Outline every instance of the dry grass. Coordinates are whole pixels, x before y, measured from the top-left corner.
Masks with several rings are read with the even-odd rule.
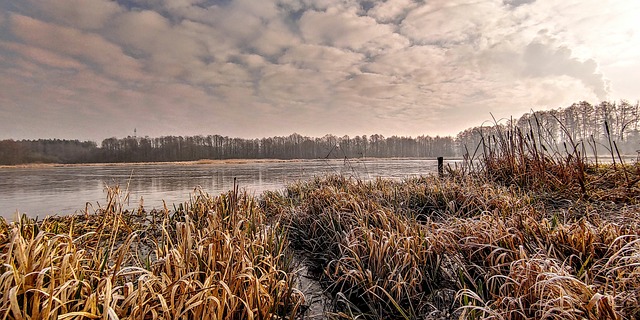
[[[622,319],[640,317],[640,224],[638,207],[633,202],[633,187],[619,192],[628,198],[613,202],[614,187],[607,197],[566,197],[564,191],[544,190],[497,181],[484,177],[469,175],[443,178],[427,177],[396,181],[378,179],[367,183],[335,175],[290,185],[284,192],[266,192],[259,201],[235,190],[214,198],[201,192],[172,211],[124,211],[116,199],[94,214],[34,221],[24,218],[11,224],[0,224],[3,229],[0,314],[7,319],[39,318],[46,314],[57,318],[129,318],[134,319],[173,318],[260,319],[301,317],[305,297],[294,287],[293,248],[307,254],[310,268],[335,301],[329,316],[338,319],[496,318],[503,319]],[[602,177],[623,177],[613,169],[597,167],[584,170],[591,194],[605,193]]]
[[[292,184],[281,192],[265,192],[258,200],[234,190],[214,198],[200,191],[188,202],[172,210],[124,212],[115,189],[107,206],[97,213],[35,222],[26,218],[7,224],[0,220],[0,291],[0,315],[9,319],[33,319],[45,316],[60,318],[111,318],[148,319],[157,318],[262,319],[302,317],[304,296],[294,287],[293,250],[306,255],[310,270],[334,300],[328,317],[338,319],[486,319],[640,319],[640,165],[619,162],[609,165],[590,163],[583,153],[584,147],[571,143],[562,152],[531,132],[525,133],[516,128],[496,127],[485,136],[479,157],[469,157],[466,166],[443,177],[432,176],[396,181],[380,179],[366,182],[339,176],[327,176]]]
[[[275,224],[270,227],[264,222],[265,216],[251,197],[234,190],[217,197],[211,197],[201,192],[178,210],[170,214],[166,211],[142,217],[142,213],[123,212],[117,200],[110,201],[106,209],[94,214],[38,222],[24,218],[9,225],[0,248],[0,259],[3,263],[0,272],[0,290],[4,293],[0,301],[0,314],[3,319],[34,319],[45,318],[72,319],[259,319],[292,318],[298,314],[304,297],[293,287],[294,279],[291,251],[287,249],[287,236]],[[144,229],[127,223],[149,218]]]
[[[318,278],[335,298],[334,316],[338,318],[395,319],[435,318],[558,319],[628,319],[640,317],[640,208],[637,203],[640,196],[640,164],[597,165],[588,161],[577,144],[566,148],[564,153],[543,145],[543,141],[516,128],[495,127],[480,148],[485,152],[475,159],[470,157],[466,166],[444,178],[432,176],[401,181],[379,180],[364,182],[335,175],[290,185],[283,193],[266,193],[262,201],[266,211],[271,212],[288,222],[290,239],[293,246],[309,255]]]
[[[556,318],[569,319],[604,319],[635,318],[640,316],[640,286],[637,275],[640,270],[640,228],[637,210],[618,211],[614,210],[598,211],[597,203],[577,203],[569,207],[550,209],[547,203],[539,203],[531,193],[486,181],[480,185],[477,179],[440,179],[435,177],[415,179],[399,182],[379,180],[366,183],[335,176],[292,185],[282,194],[271,193],[262,201],[267,211],[278,212],[289,220],[291,244],[309,255],[320,280],[336,299],[336,316],[378,319],[412,319],[426,317],[445,317],[520,319]],[[626,225],[615,223],[619,219],[625,219]]]

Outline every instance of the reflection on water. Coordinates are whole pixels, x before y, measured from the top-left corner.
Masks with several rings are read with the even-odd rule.
[[[211,194],[218,194],[231,189],[235,179],[240,187],[256,195],[266,190],[280,189],[287,183],[329,173],[342,174],[365,180],[380,177],[396,179],[427,174],[437,169],[435,160],[393,160],[316,160],[293,162],[255,162],[224,164],[145,164],[28,168],[0,168],[0,215],[13,220],[16,212],[25,213],[31,216],[41,216],[56,214],[68,214],[84,210],[87,203],[94,207],[104,204],[106,197],[105,187],[118,185],[124,190],[127,186],[130,193],[130,206],[135,208],[143,198],[145,209],[161,208],[164,199],[171,209],[173,203],[185,202],[198,185]]]

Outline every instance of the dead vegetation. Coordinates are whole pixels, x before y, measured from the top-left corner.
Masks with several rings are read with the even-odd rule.
[[[254,199],[236,189],[214,198],[201,192],[172,214],[167,210],[147,215],[141,212],[125,212],[114,198],[107,208],[89,216],[73,216],[36,222],[26,217],[7,226],[0,249],[1,272],[0,285],[3,294],[0,300],[0,314],[3,319],[33,319],[48,318],[71,319],[255,319],[294,318],[304,301],[301,293],[294,288],[292,253],[287,247],[287,236],[277,224],[266,225],[264,213],[258,208]],[[144,219],[148,220],[141,224],[129,224]]]
[[[585,157],[578,144],[567,147],[564,153],[545,146],[545,142],[515,128],[496,126],[479,147],[483,152],[467,159],[466,167],[453,170],[445,177],[430,176],[402,181],[379,180],[364,182],[338,176],[324,177],[291,185],[283,192],[266,194],[262,202],[267,212],[277,212],[289,228],[289,237],[293,246],[311,257],[319,279],[336,300],[334,316],[338,318],[397,319],[442,318],[549,319],[628,319],[640,317],[640,284],[637,280],[640,269],[640,231],[638,206],[640,167],[637,163],[594,164]]]
[[[0,316],[11,320],[47,317],[63,319],[181,319],[291,319],[304,317],[304,296],[295,286],[294,251],[305,256],[309,269],[334,301],[326,317],[338,319],[629,319],[640,318],[640,216],[639,198],[640,164],[626,164],[612,151],[613,163],[604,165],[587,159],[582,144],[567,144],[562,151],[530,132],[508,127],[497,127],[487,133],[478,149],[483,152],[468,156],[465,167],[452,170],[444,177],[429,176],[398,181],[381,179],[361,181],[340,176],[326,176],[292,184],[282,191],[270,191],[255,199],[235,189],[214,198],[198,190],[191,200],[173,210],[124,212],[115,191],[107,207],[94,214],[36,221],[24,218],[12,223],[0,223],[0,291]]]

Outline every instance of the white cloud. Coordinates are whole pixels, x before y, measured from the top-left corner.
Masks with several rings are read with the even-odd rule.
[[[406,46],[410,43],[401,36],[395,33],[391,27],[387,25],[378,24],[374,18],[363,16],[359,16],[352,12],[343,12],[336,9],[330,9],[325,12],[311,11],[307,11],[300,19],[300,29],[305,41],[310,44],[326,45],[374,54]]]
[[[291,48],[279,59],[279,63],[291,64],[298,68],[309,69],[319,72],[341,72],[345,74],[359,72],[359,66],[363,63],[364,55],[356,52],[351,51],[328,46],[314,45],[304,44]]]
[[[189,8],[194,6],[195,5],[201,5],[206,3],[206,0],[166,0],[162,1],[165,7],[170,8]]]
[[[505,4],[511,7],[511,8],[515,8],[533,3],[537,0],[504,0],[504,4]]]
[[[244,66],[253,71],[259,71],[264,67],[269,64],[265,58],[259,55],[250,53],[248,54],[240,53],[231,57],[240,64],[244,65]]]
[[[207,65],[196,73],[193,73],[190,78],[194,83],[203,85],[222,86],[226,85],[238,87],[243,86],[247,87],[252,85],[253,78],[250,71],[242,65],[228,62],[218,62]]]
[[[277,56],[287,49],[301,44],[301,41],[297,35],[293,33],[287,25],[281,19],[274,19],[265,25],[260,32],[257,33],[255,39],[249,47],[256,50],[260,54],[267,56]]]
[[[601,64],[606,64],[617,57],[623,51],[629,50],[638,53],[640,41],[637,35],[640,31],[640,26],[637,22],[637,18],[640,13],[640,1],[564,1],[538,0],[520,11],[519,15],[527,18],[522,24],[537,31],[544,30],[563,44],[569,46],[580,59],[596,58]]]
[[[242,53],[243,48],[239,47],[237,39],[234,39],[225,35],[225,31],[202,23],[183,21],[183,25],[188,29],[188,33],[192,39],[196,40],[203,45],[209,58],[211,58],[216,61],[228,61],[229,59]]]
[[[472,43],[483,36],[487,29],[505,17],[505,10],[499,1],[481,1],[462,0],[458,1],[430,1],[410,12],[401,24],[401,31],[416,43],[425,44],[433,44],[443,46]]]
[[[0,48],[7,50],[38,63],[52,68],[69,69],[82,69],[86,66],[75,59],[60,55],[47,50],[42,49],[13,42],[6,42],[0,41]]]
[[[551,47],[545,43],[537,42],[531,42],[525,49],[523,57],[525,65],[523,70],[524,75],[543,78],[549,76],[565,75],[582,81],[586,87],[592,89],[599,99],[603,100],[607,98],[609,89],[603,76],[597,72],[597,63],[593,60],[580,61],[572,56],[571,50],[562,46],[558,48]]]
[[[28,2],[32,5],[43,15],[53,19],[57,23],[77,28],[93,30],[102,28],[113,16],[123,11],[116,1],[104,0],[49,0],[45,1],[35,0],[23,0]]]
[[[113,40],[123,45],[131,51],[138,53],[145,57],[149,65],[157,73],[169,77],[182,77],[192,69],[202,67],[201,59],[208,56],[205,45],[201,43],[190,29],[191,25],[185,22],[175,25],[155,11],[143,11],[129,12],[118,17],[114,22],[114,26],[110,31],[110,35]]]
[[[227,1],[193,0],[57,0],[45,1],[27,0],[0,7],[0,114],[7,114],[7,108],[21,108],[20,118],[26,118],[28,113],[41,114],[72,127],[72,121],[63,119],[65,107],[96,127],[100,118],[124,119],[121,126],[108,133],[91,133],[96,140],[134,126],[150,134],[222,133],[230,135],[259,136],[297,132],[308,134],[381,133],[386,135],[453,134],[494,114],[498,116],[518,115],[532,108],[566,106],[578,100],[591,100],[639,93],[638,82],[627,74],[640,74],[640,2],[632,1],[475,0],[427,1],[399,0],[374,1],[362,0],[231,0]],[[135,118],[142,118],[150,114],[156,125],[143,128]],[[18,129],[16,124],[0,132],[3,137]],[[190,123],[189,129],[175,123]]]
[[[290,102],[304,102],[323,101],[330,97],[329,87],[330,83],[325,80],[323,75],[318,76],[317,72],[311,70],[299,69],[287,65],[281,66],[274,65],[266,67],[264,71],[259,83],[260,95],[268,101],[271,101],[278,105],[288,104]]]
[[[87,33],[73,29],[43,22],[21,15],[13,14],[10,18],[11,30],[17,37],[28,43],[50,51],[80,59],[90,61],[106,73],[124,80],[134,80],[143,78],[138,61],[126,55],[119,46],[107,41],[102,37],[93,33]]]
[[[370,10],[369,10],[368,14],[380,22],[383,23],[399,22],[403,18],[407,15],[406,14],[416,7],[418,5],[412,0],[388,0],[383,2],[378,2],[376,6]]]
[[[432,74],[441,73],[447,62],[451,57],[448,53],[447,49],[435,46],[413,46],[400,50],[392,51],[377,57],[364,68],[368,71],[383,74],[390,76],[394,75],[418,84],[430,82],[429,77],[425,78],[425,75]]]

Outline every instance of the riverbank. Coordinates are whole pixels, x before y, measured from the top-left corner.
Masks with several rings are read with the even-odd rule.
[[[295,286],[296,274],[292,251],[287,246],[286,234],[260,210],[256,199],[235,189],[215,198],[201,192],[175,210],[129,211],[123,209],[124,195],[116,188],[109,190],[109,202],[94,214],[55,217],[37,221],[24,217],[10,224],[0,223],[0,259],[5,262],[0,268],[3,297],[0,302],[0,313],[5,319],[36,318],[100,318],[223,319],[286,318],[300,313],[304,303],[304,296]]]
[[[148,165],[196,165],[219,164],[233,164],[256,163],[275,163],[298,162],[307,161],[309,160],[297,159],[286,160],[280,159],[203,159],[202,160],[190,161],[155,162],[129,162],[107,163],[82,163],[72,164],[50,163],[37,163],[14,165],[0,165],[0,168],[37,168],[60,167],[106,166],[125,166]]]
[[[9,168],[46,168],[69,167],[114,166],[131,166],[154,165],[182,165],[186,166],[193,165],[242,164],[271,163],[295,163],[321,161],[330,161],[334,162],[349,161],[376,161],[399,160],[435,160],[438,158],[412,158],[408,157],[404,158],[393,157],[389,158],[368,158],[326,159],[321,158],[317,159],[204,159],[192,161],[151,162],[128,162],[106,163],[81,163],[73,164],[51,163],[35,163],[15,165],[0,165],[0,169]],[[462,161],[463,159],[459,157],[446,158],[447,161]]]
[[[106,314],[139,318],[283,318],[316,316],[319,308],[310,301],[321,293],[305,292],[300,286],[301,270],[329,296],[323,317],[340,319],[499,318],[537,319],[546,315],[568,319],[616,319],[640,317],[640,176],[640,165],[585,165],[528,161],[514,166],[504,162],[485,163],[484,171],[448,173],[445,177],[429,176],[400,180],[380,179],[364,181],[337,175],[325,176],[290,184],[280,192],[268,191],[255,198],[236,189],[215,197],[200,190],[180,206],[150,211],[124,209],[122,190],[110,189],[110,200],[97,213],[51,218],[38,222],[25,217],[13,223],[0,223],[0,245],[3,297],[0,313],[10,319],[38,315],[102,317]],[[298,261],[307,261],[302,269]]]
[[[602,169],[587,175],[586,198],[576,189],[555,190],[532,188],[515,188],[512,184],[467,177],[436,178],[430,177],[412,179],[402,182],[381,180],[365,183],[339,177],[322,178],[289,186],[283,194],[270,194],[265,201],[269,212],[276,212],[286,221],[292,246],[313,258],[310,269],[319,270],[317,278],[338,302],[335,307],[344,313],[373,319],[472,318],[536,319],[553,316],[569,319],[629,319],[639,317],[640,227],[639,187],[626,183],[621,170]],[[638,179],[638,174],[627,172],[629,179]],[[637,171],[639,167],[629,167],[629,171]]]
[[[72,164],[54,163],[34,163],[15,165],[0,165],[0,169],[6,169],[17,168],[21,169],[28,168],[46,168],[77,167],[126,166],[167,165],[180,165],[184,166],[199,165],[239,164],[276,163],[299,163],[321,161],[343,162],[348,161],[354,162],[373,161],[413,160],[437,160],[437,157],[426,157],[422,158],[408,157],[388,157],[390,158],[360,157],[362,158],[330,159],[325,159],[321,158],[317,159],[204,159],[192,161],[147,162],[123,162],[101,163],[76,163]],[[593,163],[596,159],[601,163],[609,164],[615,161],[618,162],[622,161],[626,163],[631,163],[640,160],[638,154],[626,154],[621,156],[609,157],[587,157]],[[465,160],[463,157],[446,157],[444,163],[459,163]]]

